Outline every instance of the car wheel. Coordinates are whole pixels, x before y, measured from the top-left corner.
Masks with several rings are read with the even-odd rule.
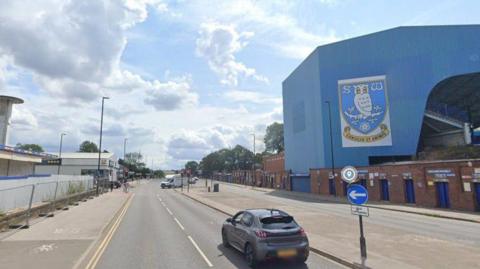
[[[254,250],[251,245],[252,244],[247,243],[245,247],[245,258],[248,265],[252,268],[256,268],[258,262],[255,255]]]
[[[230,246],[230,244],[229,244],[227,235],[225,230],[222,230],[222,243],[225,248],[231,247]]]

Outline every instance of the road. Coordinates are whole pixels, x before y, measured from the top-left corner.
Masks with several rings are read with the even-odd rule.
[[[127,212],[95,268],[115,269],[130,268],[196,268],[249,268],[240,253],[231,249],[225,249],[221,243],[220,228],[227,216],[221,213],[194,201],[173,190],[161,189],[158,181],[153,181],[135,188],[135,195]],[[312,252],[306,264],[302,265],[287,264],[278,262],[264,264],[259,268],[316,268],[329,269],[344,267]]]

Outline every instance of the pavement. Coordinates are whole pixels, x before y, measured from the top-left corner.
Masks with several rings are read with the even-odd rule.
[[[23,268],[46,268],[55,269],[74,268],[81,260],[87,251],[94,246],[112,219],[130,195],[123,193],[120,189],[113,192],[104,194],[93,199],[89,199],[85,202],[81,202],[78,206],[71,206],[68,211],[57,211],[54,217],[50,218],[40,218],[32,221],[33,225],[28,229],[7,232],[1,234],[0,249],[0,268],[18,269]]]
[[[369,201],[368,203],[370,208],[374,208],[394,211],[428,216],[442,218],[467,221],[480,223],[480,213],[473,212],[457,211],[449,209],[431,208],[419,207],[411,205],[403,205],[391,204],[387,202],[375,202]],[[301,200],[309,201],[342,203],[349,204],[346,198],[342,197],[335,197],[324,195],[288,191],[275,189],[275,190],[268,188],[247,186],[233,183],[221,182],[224,184],[241,188],[246,188],[257,191],[266,192],[283,197],[288,197]]]
[[[480,268],[480,224],[474,222],[429,216],[376,208],[370,208],[370,216],[364,219],[364,223],[368,254],[367,265],[372,268]],[[228,214],[233,214],[242,209],[262,207],[283,209],[293,215],[296,219],[306,230],[310,240],[311,247],[320,250],[348,263],[360,263],[358,218],[350,214],[350,206],[342,202],[330,201],[325,201],[304,195],[268,189],[260,189],[229,184],[220,183],[220,193],[206,192],[204,182],[199,182],[188,192],[184,189],[183,194]],[[466,218],[477,217],[473,214],[452,212]],[[435,214],[451,214],[443,211],[432,210]]]
[[[249,268],[245,262],[242,254],[232,249],[223,247],[221,237],[221,227],[227,216],[195,201],[171,189],[160,189],[160,182],[153,181],[145,185],[141,185],[134,190],[135,195],[127,212],[104,252],[95,268],[107,269],[150,268],[200,269],[205,268]],[[299,265],[277,262],[262,264],[259,268],[273,269],[308,268],[337,269],[345,267],[316,254],[312,253],[305,265]]]

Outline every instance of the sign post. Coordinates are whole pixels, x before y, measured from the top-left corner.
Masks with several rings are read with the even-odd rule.
[[[350,185],[358,180],[358,172],[353,166],[347,166],[342,169],[341,174],[342,180],[348,183],[347,195],[348,201],[352,204],[351,209],[351,213],[354,215],[358,215],[359,219],[360,237],[360,242],[361,264],[364,269],[366,265],[367,253],[366,242],[364,234],[363,223],[363,216],[368,217],[369,213],[368,207],[363,206],[368,200],[368,192],[366,188],[361,185],[354,184]]]

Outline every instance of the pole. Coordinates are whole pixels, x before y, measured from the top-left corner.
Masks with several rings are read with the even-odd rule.
[[[363,220],[361,215],[359,215],[360,234],[360,243],[361,259],[362,267],[366,268],[365,267],[365,262],[367,258],[366,240],[365,240],[363,228]]]
[[[124,138],[124,143],[123,156],[123,160],[125,164],[126,156],[126,145],[128,138]]]
[[[58,166],[57,175],[60,175],[61,163],[60,164],[61,160],[62,150],[63,140],[63,136],[67,134],[64,133],[61,133],[60,143],[59,150],[59,162]]]
[[[98,197],[99,193],[99,187],[100,171],[101,157],[102,143],[103,125],[104,104],[105,99],[109,99],[109,97],[102,97],[101,119],[100,130],[99,149],[98,160],[97,175],[97,179],[96,194]]]
[[[255,185],[255,174],[254,176],[255,172],[255,150],[256,152],[255,145],[255,133],[252,133],[253,139],[253,156],[252,171],[251,180],[252,180],[251,184],[252,182],[252,187],[256,186]]]
[[[331,169],[332,177],[335,185],[335,174],[334,169],[335,165],[334,160],[333,141],[332,127],[332,123],[331,110],[330,101],[325,101],[328,105],[329,124],[330,143],[331,162]],[[334,195],[336,196],[336,191],[335,189]]]
[[[56,187],[55,185],[55,191],[52,203],[51,209],[51,213],[46,216],[48,217],[53,217],[54,215],[56,200],[58,188],[59,182],[57,177]]]
[[[30,195],[29,205],[27,213],[27,216],[25,228],[29,228],[29,223],[31,215],[31,209],[33,201],[33,198],[35,190],[35,184],[32,184],[31,197]]]

